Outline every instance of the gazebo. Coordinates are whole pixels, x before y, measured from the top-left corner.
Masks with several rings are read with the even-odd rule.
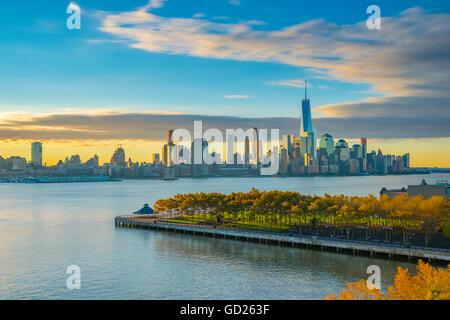
[[[150,204],[145,204],[143,205],[145,206],[138,211],[132,213],[134,214],[138,214],[142,215],[147,214],[154,214],[154,210],[148,205]]]

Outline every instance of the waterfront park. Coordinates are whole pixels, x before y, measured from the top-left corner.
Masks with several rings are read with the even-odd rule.
[[[363,197],[338,195],[311,196],[289,191],[261,191],[253,189],[248,192],[232,193],[228,195],[220,193],[196,193],[178,194],[170,198],[156,200],[154,207],[156,213],[165,213],[163,222],[199,226],[279,233],[309,235],[339,239],[349,239],[409,246],[411,245],[446,249],[450,248],[450,200],[437,195],[427,199],[421,196],[412,197],[400,196],[393,198],[383,195],[378,198],[371,195]]]

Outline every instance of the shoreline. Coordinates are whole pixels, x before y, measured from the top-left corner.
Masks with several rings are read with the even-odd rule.
[[[69,176],[65,177],[32,177],[16,178],[12,178],[0,179],[0,183],[10,183],[14,184],[18,183],[25,184],[37,184],[60,183],[69,183],[92,182],[118,182],[122,181],[121,179],[101,176],[86,177],[80,176]]]
[[[159,221],[157,217],[154,219],[148,219],[153,216],[128,216],[117,216],[114,221],[116,227],[135,228],[171,232],[177,232],[209,237],[230,239],[251,242],[265,243],[265,244],[295,247],[307,249],[325,250],[338,253],[366,256],[388,259],[411,260],[415,260],[422,259],[429,262],[437,263],[447,265],[450,261],[450,251],[445,249],[418,247],[409,247],[393,245],[373,243],[365,241],[349,240],[336,240],[336,239],[304,235],[289,235],[240,229],[215,228],[164,222]]]

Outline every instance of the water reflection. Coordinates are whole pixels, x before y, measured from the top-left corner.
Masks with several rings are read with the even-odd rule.
[[[399,187],[419,182],[424,176],[390,176],[386,177],[285,178],[182,179],[175,181],[149,181],[133,180],[116,183],[32,184],[0,184],[0,299],[218,299],[321,299],[329,293],[339,291],[347,282],[367,278],[365,272],[368,265],[375,264],[381,267],[383,288],[392,283],[392,279],[398,265],[414,267],[409,263],[363,257],[246,242],[144,230],[116,228],[113,222],[115,216],[129,213],[138,209],[145,203],[153,204],[157,199],[187,192],[228,192],[248,191],[253,187],[263,190],[292,190],[307,194],[376,194],[382,186]],[[67,265],[78,264],[82,271],[82,291],[68,291],[65,286]],[[426,176],[427,181],[450,180],[450,174]]]
[[[337,280],[354,281],[367,277],[366,270],[369,265],[379,265],[382,271],[382,283],[385,289],[391,284],[398,266],[415,270],[415,264],[401,261],[397,261],[361,256],[355,256],[332,252],[263,244],[257,243],[197,236],[173,233],[169,233],[154,241],[154,248],[159,251],[164,252],[170,251],[190,259],[209,261],[225,261],[229,263],[250,268],[255,272],[278,271],[306,274],[312,278],[322,278],[324,274]],[[144,232],[157,233],[159,231],[151,231],[139,230]]]

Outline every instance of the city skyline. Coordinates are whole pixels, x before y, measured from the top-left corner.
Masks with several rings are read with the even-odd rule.
[[[344,7],[330,1],[295,4],[282,1],[276,3],[248,0],[232,3],[220,0],[212,5],[203,1],[192,1],[188,7],[181,1],[140,1],[119,4],[97,0],[76,2],[82,10],[81,30],[67,30],[66,25],[68,3],[31,3],[25,14],[17,3],[1,3],[0,13],[5,31],[0,53],[3,79],[0,89],[0,155],[30,157],[29,144],[37,139],[45,144],[43,163],[54,164],[64,155],[79,154],[83,160],[98,154],[100,163],[108,162],[117,144],[125,146],[136,162],[149,161],[164,142],[166,129],[185,127],[200,119],[208,126],[219,128],[234,127],[279,127],[285,134],[298,135],[299,106],[304,86],[304,79],[308,79],[308,96],[318,138],[326,132],[355,144],[361,136],[368,137],[371,148],[397,154],[412,153],[412,167],[450,167],[449,95],[446,53],[450,47],[448,36],[450,25],[449,4],[444,1],[432,2],[402,0],[394,4],[380,0],[382,30],[366,29],[368,1],[351,1]]]
[[[31,140],[28,144],[24,145],[19,148],[0,148],[0,155],[4,158],[17,156],[25,158],[32,162],[33,150],[29,147],[36,143],[40,144],[41,152],[41,164],[49,166],[55,165],[60,161],[67,157],[74,155],[79,155],[83,162],[92,158],[94,155],[98,157],[98,164],[102,165],[110,163],[111,156],[119,146],[127,149],[128,158],[132,158],[133,162],[144,163],[151,163],[154,154],[161,154],[161,147],[167,140],[149,142],[118,140],[111,144],[106,143],[104,148],[100,150],[96,144],[89,145],[89,142],[81,145],[75,145],[71,147],[58,148],[51,143],[44,146],[44,153],[42,150],[42,140],[39,141]],[[399,148],[395,142],[390,148],[388,143],[378,143],[376,139],[370,139],[370,149],[366,151],[376,151],[381,149],[388,154],[400,154],[411,153],[411,167],[435,167],[448,168],[449,166],[417,165],[416,155],[406,148],[410,145]],[[343,138],[349,145],[358,144],[361,138],[348,139],[344,137],[337,137],[332,135],[334,143]],[[225,144],[215,143],[212,150],[225,155],[227,148]],[[319,141],[323,135],[328,135],[330,131],[323,131],[326,133],[319,135],[313,133],[316,148],[312,150],[318,150],[319,146]],[[296,136],[295,131],[299,132],[299,127],[290,134],[286,133],[280,136],[280,145],[283,145],[283,136],[288,135],[292,137]],[[302,119],[293,119],[301,126]],[[164,134],[167,131],[162,130]],[[225,163],[226,158],[223,158]]]

